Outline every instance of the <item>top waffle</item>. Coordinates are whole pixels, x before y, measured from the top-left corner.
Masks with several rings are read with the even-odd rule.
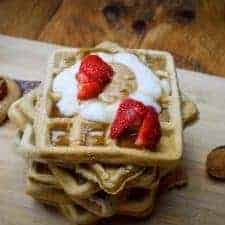
[[[59,50],[54,53],[49,63],[47,77],[44,86],[43,95],[40,102],[34,122],[35,135],[37,148],[32,154],[36,156],[50,160],[64,161],[68,161],[76,163],[84,163],[97,162],[117,164],[134,164],[144,166],[158,166],[165,167],[174,165],[180,160],[182,153],[182,126],[180,106],[180,99],[175,68],[172,56],[166,52],[147,50],[139,50],[123,49],[115,44],[105,43],[93,49],[75,49]],[[73,64],[84,55],[98,51],[111,53],[127,51],[137,55],[140,59],[150,67],[160,79],[164,79],[169,80],[171,92],[163,95],[159,102],[163,110],[160,115],[160,120],[162,131],[162,137],[158,145],[157,149],[153,152],[143,149],[138,149],[130,144],[129,139],[124,138],[123,140],[112,141],[108,136],[110,125],[102,123],[89,121],[83,119],[78,115],[71,117],[64,117],[59,114],[56,105],[58,98],[52,90],[52,84],[54,79],[60,71]]]

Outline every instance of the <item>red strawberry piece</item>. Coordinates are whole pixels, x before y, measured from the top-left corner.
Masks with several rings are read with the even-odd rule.
[[[146,112],[146,108],[141,102],[128,98],[124,100],[120,105],[115,118],[112,124],[110,133],[110,137],[113,139],[115,139],[122,135],[126,129],[134,125],[136,126],[141,124],[143,119]]]
[[[112,67],[102,60],[99,56],[95,55],[86,55],[88,56],[84,57],[81,63],[80,69],[79,72],[82,73],[86,74],[87,78],[88,76],[89,81],[96,81],[103,84],[106,84],[111,81],[113,75],[113,71]]]
[[[136,139],[135,144],[139,146],[143,146],[152,149],[156,148],[157,143],[158,144],[161,137],[161,130],[160,125],[159,118],[157,113],[153,107],[149,107],[146,109],[148,109],[142,124],[139,130],[138,135]]]
[[[82,83],[79,85],[78,98],[78,99],[82,100],[86,100],[88,99],[97,97],[100,92],[101,94],[102,89],[101,85],[97,82],[90,82],[86,83]]]

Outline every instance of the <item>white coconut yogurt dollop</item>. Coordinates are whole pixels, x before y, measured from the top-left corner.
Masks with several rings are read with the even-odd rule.
[[[57,104],[60,112],[65,116],[72,116],[78,113],[85,119],[92,121],[109,123],[113,121],[115,115],[120,103],[120,101],[110,104],[105,103],[101,101],[97,98],[84,101],[80,101],[77,97],[78,88],[78,84],[75,77],[79,70],[81,62],[79,60],[77,63],[70,67],[64,70],[56,76],[53,82],[53,91],[60,95],[61,97]],[[139,101],[148,106],[153,106],[159,113],[161,109],[156,100],[161,96],[162,92],[161,82],[157,76],[143,63],[139,60],[137,56],[129,53],[117,53],[113,54],[101,53],[95,53],[100,57],[107,63],[117,63],[122,64],[128,67],[135,76],[137,85],[137,89],[132,93],[130,93],[129,97]]]

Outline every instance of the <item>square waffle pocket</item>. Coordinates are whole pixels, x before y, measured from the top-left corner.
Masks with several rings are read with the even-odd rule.
[[[171,55],[166,52],[147,50],[139,50],[123,49],[114,45],[112,47],[108,42],[95,48],[86,50],[80,49],[59,50],[54,53],[49,63],[47,77],[45,81],[43,93],[37,115],[34,122],[37,148],[33,155],[50,160],[66,161],[76,163],[83,163],[98,162],[114,164],[134,164],[142,166],[153,166],[155,165],[163,167],[174,165],[179,161],[182,155],[182,124],[180,106],[180,99],[176,73],[173,59]],[[161,103],[162,111],[168,114],[167,120],[160,121],[163,135],[157,148],[153,151],[131,147],[122,147],[118,141],[112,141],[108,136],[110,126],[105,124],[87,121],[83,120],[78,114],[71,118],[61,116],[57,113],[56,106],[57,99],[52,90],[52,84],[55,76],[61,71],[70,65],[76,62],[79,56],[98,51],[109,52],[114,53],[120,51],[126,51],[134,53],[141,58],[145,57],[147,61],[156,74],[161,79],[168,79],[171,87],[171,92],[161,98]],[[54,140],[54,134],[61,136],[60,141]],[[157,67],[157,62],[161,65]]]

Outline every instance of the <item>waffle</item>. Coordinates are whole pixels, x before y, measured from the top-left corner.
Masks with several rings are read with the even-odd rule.
[[[70,170],[72,169],[64,168],[60,166],[51,164],[41,161],[31,161],[29,168],[29,172],[28,174],[30,179],[34,180],[41,183],[45,183],[55,188],[59,189],[63,188],[66,193],[71,196],[75,198],[77,197],[82,198],[87,198],[101,190],[105,190],[100,188],[100,186],[92,185],[87,185],[86,181],[90,183],[95,183],[83,176],[82,177],[78,174],[76,169]],[[154,168],[148,168],[140,175],[134,179],[128,182],[126,186],[132,188],[132,187],[147,188],[145,189],[151,188],[152,183],[154,182],[159,175],[158,169]],[[78,190],[75,195],[72,189],[83,190],[79,192]],[[166,174],[161,174],[160,177],[164,176]],[[112,194],[111,192],[107,194]]]
[[[59,190],[61,190],[61,198],[64,199],[66,194],[69,198],[77,204],[96,215],[103,217],[108,217],[115,214],[130,215],[140,217],[149,215],[148,212],[150,213],[153,208],[155,196],[158,189],[158,183],[160,183],[159,191],[160,193],[171,187],[184,185],[187,181],[187,178],[182,168],[178,167],[170,173],[163,171],[162,172],[155,168],[149,169],[149,168],[140,176],[128,183],[124,189],[116,195],[110,195],[104,192],[99,188],[92,193],[92,195],[86,196],[83,195],[75,197],[69,195],[68,190],[64,188],[68,183],[66,182],[62,185],[59,184],[64,180],[61,176],[56,178],[48,166],[47,163],[43,162],[32,161],[28,175],[29,179],[37,184],[47,185],[47,189],[51,189],[50,193],[54,193],[53,195],[59,196]],[[56,166],[60,170],[64,170],[64,172],[69,174],[65,176],[71,176],[67,169]],[[29,193],[34,197],[36,197],[35,193]],[[48,200],[54,201],[49,196]],[[36,195],[40,195],[39,191]],[[60,197],[56,198],[60,201]],[[46,190],[44,195],[46,197]]]
[[[58,189],[64,189],[65,192],[72,197],[77,198],[77,197],[82,198],[87,198],[101,190],[100,186],[92,185],[87,185],[86,182],[95,183],[78,174],[76,169],[71,172],[71,169],[66,168],[62,168],[61,166],[51,164],[50,167],[48,163],[41,161],[32,161],[29,166],[28,178],[37,182],[47,184],[52,187]],[[154,182],[155,182],[157,177],[161,177],[165,175],[165,173],[160,175],[158,169],[154,168],[148,168],[140,175],[127,183],[126,187],[132,188],[132,187],[149,189]],[[79,190],[83,189],[75,195],[72,191],[75,188]],[[82,182],[78,182],[78,180],[82,180]],[[71,190],[69,190],[68,185]],[[110,194],[112,193],[107,193]]]
[[[40,161],[33,161],[30,163],[28,177],[34,186],[39,190],[43,187],[45,190],[45,194],[41,196],[46,200],[46,195],[49,196],[56,195],[59,202],[62,197],[62,203],[67,203],[68,198],[65,197],[66,194],[77,204],[81,206],[91,212],[99,216],[104,217],[108,217],[113,215],[116,211],[115,206],[115,202],[119,202],[117,197],[112,197],[106,193],[104,193],[95,183],[81,177],[76,173],[75,166],[73,170],[59,166],[55,165],[51,163],[48,164]],[[156,170],[148,168],[143,175],[142,178],[138,177],[127,184],[127,188],[141,188],[141,190],[148,190],[142,198],[146,198],[142,205],[149,203],[145,208],[145,209],[149,207],[152,194],[149,189],[152,189],[152,184],[156,178]],[[35,198],[37,198],[36,195],[40,195],[40,191],[36,191],[36,189],[29,187],[27,193],[31,195]],[[130,204],[127,199],[127,207],[129,205],[133,206],[135,203],[133,199]],[[121,208],[120,213],[123,214],[123,208]],[[60,189],[60,193],[65,192],[63,195],[58,193]],[[124,198],[123,200],[123,206],[125,203]],[[114,182],[117,183],[117,178]],[[46,190],[49,190],[50,194]],[[127,209],[125,213],[127,215]]]
[[[127,50],[120,48],[116,49],[115,44],[112,51],[110,44],[106,44],[103,48],[98,48],[78,51],[73,49],[69,50],[59,50],[55,52],[49,63],[47,78],[44,85],[43,95],[40,102],[40,107],[38,107],[38,113],[34,123],[37,149],[32,153],[33,157],[38,157],[50,160],[59,160],[76,163],[92,163],[97,162],[115,164],[135,164],[141,166],[158,166],[165,167],[176,164],[180,160],[182,153],[182,125],[180,107],[180,98],[178,90],[176,74],[172,56],[165,52],[146,50]],[[88,53],[98,51],[103,51],[112,52],[118,51],[126,51],[131,52],[139,56],[141,60],[146,61],[160,79],[168,79],[171,87],[171,92],[164,95],[161,99],[162,113],[168,114],[168,120],[161,120],[161,125],[163,133],[161,140],[157,148],[154,152],[137,149],[134,147],[127,147],[118,141],[114,141],[108,138],[108,132],[110,128],[108,125],[86,121],[77,115],[72,118],[67,117],[63,117],[56,111],[57,96],[53,93],[51,88],[54,77],[65,68],[74,63],[80,57]],[[53,131],[59,131],[64,132],[64,142],[58,143],[51,139]],[[93,142],[85,142],[90,139]]]
[[[42,168],[41,172],[36,171],[37,174],[41,174],[37,180],[38,176],[35,176],[36,181],[32,177],[32,175],[28,174],[29,180],[27,187],[27,193],[36,199],[43,201],[47,201],[52,202],[56,204],[67,204],[73,202],[84,208],[92,213],[101,217],[107,217],[111,216],[115,214],[128,215],[132,215],[136,212],[137,214],[145,211],[154,204],[153,202],[158,183],[155,181],[149,186],[140,185],[140,183],[136,183],[136,185],[128,185],[128,187],[117,195],[109,195],[101,190],[100,189],[94,194],[85,199],[75,198],[71,196],[64,190],[64,185],[60,189],[60,185],[55,187],[52,186],[52,181],[53,179],[49,177],[49,171]],[[49,183],[44,180],[44,183],[40,182],[43,181],[43,174],[46,174],[49,179]],[[56,178],[57,182],[60,180]]]

